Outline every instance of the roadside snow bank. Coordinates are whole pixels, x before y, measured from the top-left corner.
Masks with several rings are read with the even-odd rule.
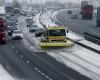
[[[17,80],[15,79],[4,69],[2,65],[0,65],[0,80]]]

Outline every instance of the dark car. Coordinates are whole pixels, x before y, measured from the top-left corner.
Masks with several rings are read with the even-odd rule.
[[[71,10],[67,10],[67,14],[72,14],[72,11]]]
[[[40,28],[36,29],[35,33],[35,37],[40,37],[44,32],[45,31],[44,28]]]
[[[34,23],[33,19],[27,18],[29,19],[25,19],[27,26],[28,27],[29,27]]]
[[[35,32],[38,27],[38,26],[34,24],[35,25],[30,25],[29,32]]]
[[[17,26],[10,25],[9,27],[8,25],[8,35],[11,36],[14,30],[17,30]]]

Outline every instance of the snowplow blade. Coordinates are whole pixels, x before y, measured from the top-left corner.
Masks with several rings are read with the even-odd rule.
[[[39,46],[42,48],[46,48],[53,47],[68,47],[72,45],[70,44],[69,44],[66,42],[54,42],[56,43],[52,42],[53,43],[45,42],[40,42]]]

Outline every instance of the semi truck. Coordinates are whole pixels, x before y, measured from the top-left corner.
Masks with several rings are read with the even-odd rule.
[[[100,26],[100,7],[98,7],[97,10],[96,22],[96,25],[99,26]]]
[[[14,14],[19,14],[21,10],[21,5],[18,3],[14,3],[13,6],[14,12],[13,10]]]
[[[81,11],[82,19],[92,19],[93,17],[93,5],[84,5],[86,6],[81,7]]]
[[[6,4],[5,9],[5,17],[8,18],[11,16],[13,16],[13,5],[11,4]]]
[[[6,29],[6,25],[5,22],[6,24],[5,20],[6,19],[0,18],[0,43],[6,43],[6,34],[5,31]]]

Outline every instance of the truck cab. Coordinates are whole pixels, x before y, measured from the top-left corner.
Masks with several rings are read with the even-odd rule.
[[[47,32],[47,37],[49,41],[50,42],[55,41],[62,42],[60,41],[65,42],[67,41],[66,38],[66,32],[64,27],[48,27]]]

